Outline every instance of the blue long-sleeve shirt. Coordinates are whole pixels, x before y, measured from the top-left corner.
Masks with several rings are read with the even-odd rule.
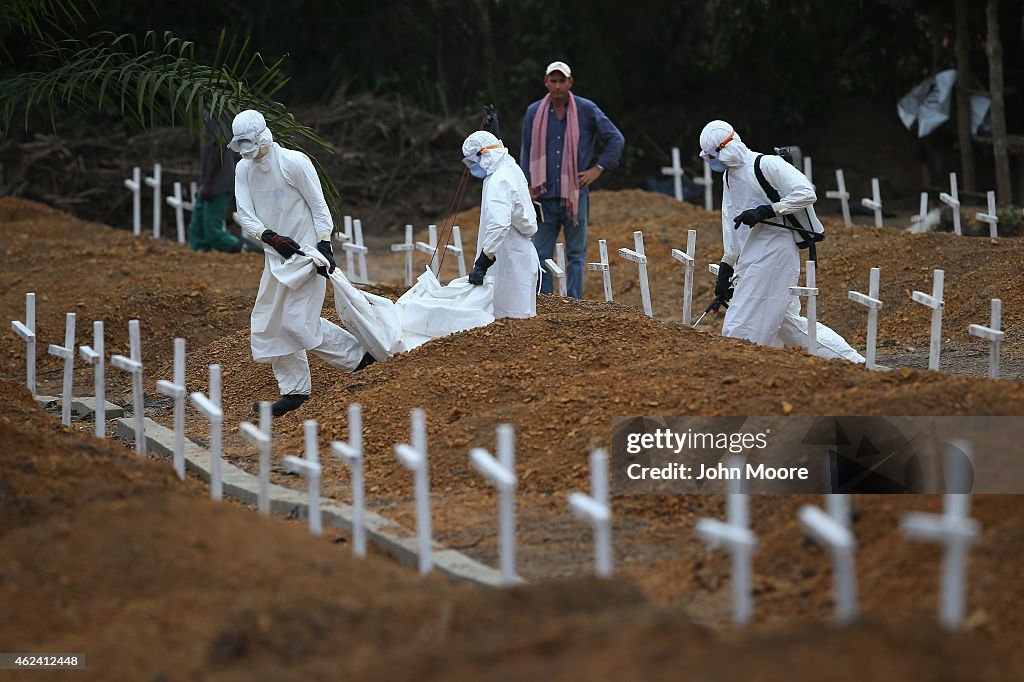
[[[600,138],[603,143],[603,149],[596,163],[608,170],[618,167],[624,145],[624,136],[614,124],[593,101],[574,95],[578,114],[580,131],[577,166],[579,172],[589,169],[594,155],[596,139]],[[548,111],[547,138],[547,176],[546,191],[540,198],[557,198],[560,194],[560,173],[567,121],[567,114],[560,121],[555,113],[554,107],[550,106]],[[526,176],[529,186],[533,185],[530,175],[529,166],[533,123],[542,100],[537,100],[528,107],[523,125],[521,152],[519,162]]]

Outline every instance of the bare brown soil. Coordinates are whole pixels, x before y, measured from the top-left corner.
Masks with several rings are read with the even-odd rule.
[[[665,679],[683,669],[697,679],[790,679],[799,676],[1015,679],[1021,659],[1005,653],[1024,641],[1024,575],[1018,565],[1024,518],[1016,497],[978,496],[972,509],[984,532],[971,556],[968,634],[949,639],[934,628],[939,549],[901,539],[897,521],[904,510],[939,508],[930,497],[857,497],[858,576],[866,621],[849,631],[820,627],[831,609],[828,558],[802,539],[794,513],[805,498],[758,495],[751,504],[759,544],[755,562],[756,627],[745,636],[711,635],[693,622],[723,630],[728,618],[729,560],[704,550],[692,533],[696,518],[723,513],[719,496],[618,496],[614,500],[617,569],[635,587],[587,582],[545,585],[546,580],[587,574],[590,532],[568,514],[565,495],[587,487],[586,453],[607,444],[615,415],[897,415],[1024,414],[1022,384],[909,369],[876,374],[844,362],[811,359],[798,350],[768,350],[639,314],[633,266],[614,264],[615,304],[542,297],[536,319],[508,320],[440,340],[349,376],[313,362],[314,397],[299,412],[275,421],[275,458],[301,450],[301,420],[318,419],[322,446],[347,435],[346,406],[355,401],[364,405],[368,496],[377,510],[412,526],[411,484],[392,454],[393,445],[407,440],[409,409],[427,409],[435,530],[439,541],[495,564],[494,494],[467,464],[470,446],[493,448],[496,423],[517,425],[520,573],[540,585],[507,593],[454,588],[438,578],[424,582],[377,559],[365,566],[348,563],[346,544],[312,540],[295,523],[265,522],[232,504],[209,505],[194,485],[177,485],[162,464],[125,459],[122,449],[68,433],[29,406],[27,395],[5,384],[4,449],[4,596],[21,618],[6,624],[36,648],[80,646],[106,663],[137,671],[198,671],[212,679],[302,674],[376,678],[565,677],[591,673],[610,679]],[[38,292],[40,345],[62,339],[64,312],[79,310],[79,340],[93,318],[107,321],[110,351],[126,352],[127,319],[141,318],[144,339],[162,339],[164,348],[144,344],[148,383],[170,376],[171,338],[181,334],[189,340],[188,388],[206,390],[206,365],[222,363],[227,425],[251,418],[250,403],[277,393],[269,367],[250,361],[247,319],[261,264],[258,257],[202,254],[108,230],[31,203],[0,200],[5,253],[0,304],[7,319],[22,319],[25,290]],[[868,267],[882,266],[882,339],[895,350],[927,347],[928,311],[909,302],[909,289],[930,290],[930,268],[946,268],[949,342],[968,351],[981,350],[965,333],[968,322],[987,322],[989,296],[1003,297],[1007,362],[1019,359],[1021,245],[1015,240],[970,239],[831,226],[819,272],[821,319],[858,344],[866,316],[846,300],[846,288],[866,290]],[[632,229],[644,229],[657,315],[677,321],[682,269],[667,253],[685,246],[685,229],[698,229],[697,301],[709,296],[713,282],[704,268],[720,256],[720,228],[713,215],[646,192],[595,193],[591,243],[606,237],[611,251],[632,245]],[[344,466],[325,456],[324,493],[345,500],[349,484]],[[20,381],[25,350],[8,332],[1,373]],[[255,455],[229,428],[226,449],[234,463],[254,471]],[[41,388],[57,388],[59,364],[41,356]],[[156,397],[146,412],[166,424],[171,412]],[[204,423],[190,412],[190,436],[206,438]],[[114,291],[123,299],[94,302],[85,292]],[[587,296],[600,296],[600,281],[587,279]],[[275,481],[299,487],[302,482],[276,471]],[[502,655],[500,675],[485,653]]]

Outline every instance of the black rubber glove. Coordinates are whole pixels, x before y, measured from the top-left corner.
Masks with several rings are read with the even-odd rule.
[[[734,228],[738,228],[741,223],[745,224],[751,227],[776,215],[774,210],[770,204],[765,204],[752,209],[745,210],[734,219]]]
[[[261,236],[261,240],[276,250],[283,258],[287,259],[298,253],[302,254],[300,245],[290,237],[278,234],[273,231],[268,229],[263,232]]]
[[[481,129],[490,132],[496,137],[500,139],[500,126],[494,105],[492,104],[484,107],[486,114],[484,122]]]
[[[326,240],[322,240],[317,243],[317,249],[329,262],[329,266],[317,266],[316,269],[317,273],[327,278],[329,274],[333,273],[337,266],[336,262],[333,256],[333,251],[330,241]]]
[[[474,285],[482,285],[487,271],[494,263],[495,259],[489,257],[482,251],[481,251],[468,278],[470,283]]]
[[[716,299],[723,303],[727,302],[732,299],[733,289],[730,281],[734,273],[734,268],[726,262],[719,263],[718,277],[716,282],[715,291]]]

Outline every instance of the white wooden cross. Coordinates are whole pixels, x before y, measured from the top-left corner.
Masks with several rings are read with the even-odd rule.
[[[357,248],[359,281],[363,283],[368,283],[367,266],[366,258],[368,251],[364,241],[361,219],[354,219],[353,224],[355,248]]]
[[[48,354],[64,359],[62,402],[62,423],[68,427],[71,422],[71,410],[75,348],[75,334],[76,318],[75,313],[66,313],[66,320],[65,341],[64,345],[50,344],[48,348]]]
[[[467,275],[467,271],[461,237],[460,226],[453,226],[451,234],[453,243],[445,246],[446,253],[451,253],[455,255],[458,268],[459,276],[463,277]]]
[[[105,439],[106,424],[104,337],[103,322],[98,320],[93,323],[94,340],[92,346],[86,345],[79,346],[80,357],[88,364],[94,367],[95,435],[101,439]]]
[[[815,261],[809,260],[805,262],[806,274],[806,286],[802,287],[798,286],[789,287],[790,294],[797,296],[807,296],[807,344],[805,350],[810,354],[815,354],[817,347],[816,297],[819,293],[816,283]]]
[[[578,492],[571,493],[568,498],[568,504],[576,516],[589,522],[593,528],[595,553],[594,558],[594,569],[597,576],[603,578],[610,578],[613,570],[611,531],[611,508],[609,503],[607,463],[608,457],[605,449],[595,449],[590,452],[589,459],[591,479],[591,490],[590,495]]]
[[[674,195],[677,201],[683,201],[683,188],[682,181],[684,174],[680,158],[680,149],[677,147],[672,147],[672,167],[661,167],[662,174],[672,176],[674,185]]]
[[[958,189],[957,176],[955,172],[950,172],[950,179],[951,193],[942,192],[939,196],[940,201],[950,206],[952,210],[954,223],[954,231],[957,236],[962,235],[961,224],[961,206],[958,194]]]
[[[345,234],[350,236],[349,240],[343,242],[341,246],[346,255],[346,275],[350,281],[367,282],[366,269],[366,255],[368,250],[363,243],[362,227],[359,219],[352,220],[350,216],[345,216]],[[356,279],[356,267],[358,263],[359,280]]]
[[[133,220],[132,224],[133,228],[133,234],[138,237],[141,233],[141,202],[142,172],[140,167],[133,167],[133,179],[124,179],[124,186],[133,193]]]
[[[186,343],[184,338],[175,338],[174,343],[174,377],[173,382],[162,380],[156,382],[156,390],[174,400],[174,432],[172,458],[173,468],[180,480],[184,480],[184,442],[185,400],[188,394],[185,384],[185,357]]]
[[[558,291],[560,296],[565,297],[567,294],[567,288],[564,243],[556,243],[556,260],[550,259],[546,259],[544,264],[551,274],[554,280],[558,281]]]
[[[145,177],[144,181],[147,186],[153,188],[154,192],[153,199],[153,237],[158,240],[161,235],[162,185],[162,173],[161,164],[154,162],[153,171],[153,175]]]
[[[510,425],[505,424],[497,426],[497,442],[498,460],[483,448],[472,448],[469,455],[473,467],[499,490],[499,559],[502,585],[511,585],[517,581],[515,566],[515,497],[517,485],[514,457],[514,428]]]
[[[319,488],[321,469],[318,456],[317,435],[317,421],[307,419],[304,423],[305,449],[305,459],[292,456],[284,457],[284,465],[287,470],[307,477],[307,514],[310,533],[317,536],[322,534],[321,514]]]
[[[36,353],[35,294],[31,292],[26,294],[26,307],[25,322],[12,319],[12,329],[26,344],[26,385],[33,397],[36,392]]]
[[[988,327],[970,323],[968,331],[970,335],[986,339],[990,342],[990,356],[988,378],[995,379],[999,377],[1000,347],[1006,333],[1001,330],[1001,299],[991,299],[991,320]]]
[[[634,231],[634,236],[635,250],[620,248],[617,253],[620,257],[633,262],[637,264],[639,268],[639,275],[642,301],[645,314],[653,318],[647,272],[647,258],[644,251],[643,236],[641,231]]]
[[[685,252],[678,249],[672,249],[671,253],[673,258],[684,264],[684,280],[682,310],[682,323],[689,326],[691,321],[692,313],[692,293],[695,250],[696,230],[688,230],[687,246]]]
[[[704,205],[706,210],[711,211],[714,209],[713,196],[713,178],[711,169],[709,164],[704,163],[704,174],[702,178],[695,178],[694,183],[704,187]]]
[[[931,295],[915,290],[911,293],[913,300],[932,309],[929,361],[929,369],[938,371],[940,362],[942,326],[942,314],[944,306],[943,294],[944,278],[944,271],[940,269],[934,270],[933,290]]]
[[[844,625],[851,623],[857,617],[858,611],[857,584],[854,558],[855,542],[853,534],[847,526],[814,505],[803,505],[798,512],[798,517],[804,530],[817,541],[826,545],[832,555],[833,563],[833,573],[837,597],[835,608],[835,616],[838,623]]]
[[[942,581],[939,608],[939,621],[947,629],[955,630],[960,628],[964,617],[966,598],[967,553],[970,545],[974,543],[980,533],[980,524],[969,516],[970,492],[955,492],[944,495],[944,508],[942,514],[913,512],[903,515],[901,527],[907,538],[942,542],[945,546],[942,567]],[[946,471],[951,469],[955,457],[966,454],[969,462],[972,447],[966,441],[955,441],[946,446]],[[954,484],[957,490],[964,491],[968,486],[961,481],[960,485]],[[947,477],[947,489],[951,482]]]
[[[211,498],[215,501],[220,501],[223,496],[223,491],[221,467],[223,415],[221,404],[221,367],[215,364],[209,366],[209,397],[197,391],[192,392],[190,396],[192,404],[210,421],[210,449],[211,457],[210,486]]]
[[[838,523],[843,527],[849,529],[851,526],[851,495],[835,493],[825,495],[825,508],[829,515]]]
[[[861,205],[874,211],[874,223],[876,228],[880,228],[883,226],[882,205],[880,194],[879,182],[877,178],[872,178],[872,199],[861,198]]]
[[[194,212],[195,208],[195,205],[198,193],[198,184],[196,181],[192,181],[189,186],[190,188],[190,199],[187,201],[183,201],[183,208],[190,212]]]
[[[430,256],[430,268],[434,275],[438,276],[438,269],[439,265],[437,255],[437,230],[436,225],[428,225],[428,243],[420,242],[415,243],[416,249]]]
[[[866,345],[865,364],[868,369],[873,370],[877,368],[875,361],[876,355],[878,311],[884,306],[879,297],[879,281],[880,271],[878,267],[870,268],[869,295],[854,291],[848,291],[848,298],[853,301],[868,308],[868,315]]]
[[[413,280],[413,253],[415,246],[413,239],[413,225],[405,225],[405,242],[397,244],[391,244],[390,249],[393,252],[404,252],[405,256],[405,267],[404,284],[411,287]]]
[[[140,320],[129,320],[130,356],[115,355],[111,356],[111,365],[132,375],[133,413],[136,453],[141,456],[146,454],[143,378],[143,369],[141,347]]]
[[[366,538],[363,470],[363,440],[361,406],[357,402],[348,406],[349,442],[335,441],[331,443],[331,450],[334,455],[344,460],[350,470],[351,478],[353,517],[352,523],[353,545],[353,554],[361,559],[366,557]]]
[[[244,422],[239,425],[240,430],[244,438],[259,448],[258,492],[257,503],[259,515],[266,516],[270,515],[270,500],[269,491],[270,463],[272,440],[272,406],[270,401],[260,401],[259,406],[260,423],[258,428],[250,422]]]
[[[920,195],[919,214],[915,216],[911,216],[911,224],[920,224],[925,222],[928,211],[929,199],[927,192],[921,192]]]
[[[179,244],[184,244],[186,240],[185,233],[184,211],[187,204],[182,195],[181,182],[173,182],[174,192],[173,196],[166,197],[166,203],[172,207],[175,211],[177,234],[177,239]]]
[[[351,281],[355,281],[355,262],[354,257],[355,251],[345,247],[354,245],[353,236],[353,222],[351,216],[345,215],[343,218],[343,231],[341,235],[342,249],[345,253],[346,267],[346,277]]]
[[[812,159],[809,155],[803,157],[803,173],[809,182],[813,185]]]
[[[832,199],[839,199],[841,203],[844,225],[848,228],[852,226],[849,204],[850,195],[846,188],[844,176],[842,169],[836,169],[837,190],[830,190],[826,191],[826,197]]]
[[[998,233],[997,229],[998,223],[998,217],[996,207],[996,199],[994,191],[987,191],[987,213],[980,212],[976,213],[976,219],[980,222],[989,224],[989,236],[994,239],[998,237]]]
[[[432,528],[430,506],[425,417],[423,409],[417,408],[411,411],[411,425],[412,445],[400,444],[395,446],[395,454],[402,464],[414,473],[417,525],[418,565],[420,574],[424,575],[432,571]]]
[[[606,240],[602,239],[599,242],[599,249],[601,262],[597,263],[587,263],[587,271],[598,271],[602,273],[604,289],[605,301],[610,303],[613,299],[611,284],[609,260]]]
[[[747,494],[742,492],[741,480],[737,477],[730,477],[727,482],[727,521],[723,522],[716,519],[704,518],[698,521],[695,528],[698,536],[706,542],[711,550],[723,546],[732,556],[732,590],[733,624],[738,627],[749,622],[752,612],[751,583],[751,556],[757,541],[756,537],[749,527]],[[745,465],[742,457],[729,457],[728,468],[741,475]]]

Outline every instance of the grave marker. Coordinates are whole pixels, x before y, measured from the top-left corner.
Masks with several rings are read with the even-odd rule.
[[[428,225],[428,243],[420,242],[415,243],[416,249],[430,256],[430,268],[434,275],[438,276],[438,269],[439,265],[437,255],[437,230],[436,225]]]
[[[953,212],[954,230],[955,234],[959,236],[962,235],[960,210],[961,206],[958,195],[957,176],[955,172],[950,172],[950,179],[951,193],[940,193],[939,197],[940,201],[950,206]]]
[[[322,533],[319,487],[321,468],[318,457],[317,434],[317,421],[307,419],[304,423],[305,449],[305,459],[287,455],[284,459],[285,468],[290,471],[307,477],[307,513],[310,533],[319,537]]]
[[[942,316],[944,305],[943,295],[944,271],[940,269],[934,270],[933,291],[931,296],[919,291],[912,291],[912,300],[932,309],[929,361],[929,369],[938,371],[940,362],[942,323]]]
[[[361,559],[366,557],[366,540],[363,465],[363,443],[361,405],[357,403],[349,404],[348,414],[349,432],[349,442],[336,441],[331,444],[331,449],[334,454],[344,460],[351,473],[352,500],[353,514],[352,526],[353,540],[353,554]]]
[[[272,405],[270,401],[263,401],[259,402],[260,424],[258,428],[250,422],[244,422],[239,425],[240,430],[244,438],[259,448],[258,495],[258,511],[261,516],[268,516],[270,512],[269,479],[270,473],[270,460],[272,440],[271,424],[272,414],[271,416]]]
[[[223,496],[223,491],[221,467],[223,415],[221,404],[221,367],[215,364],[209,366],[209,397],[197,391],[192,392],[190,396],[192,404],[210,421],[210,449],[211,457],[210,486],[211,498],[215,501],[220,501]]]
[[[129,320],[130,357],[114,354],[111,358],[111,364],[115,367],[131,374],[132,378],[133,412],[135,447],[137,455],[142,456],[146,454],[144,403],[143,382],[142,378],[143,369],[141,348],[140,325],[139,320]]]
[[[175,213],[177,230],[177,240],[179,244],[184,244],[186,240],[186,236],[184,217],[184,211],[188,204],[183,200],[181,182],[174,182],[174,195],[166,197],[166,203],[175,209]]]
[[[402,464],[413,472],[416,502],[418,561],[420,574],[425,575],[432,570],[432,538],[426,439],[425,415],[421,407],[411,411],[412,445],[402,444],[395,446],[395,454]]]
[[[413,282],[413,252],[415,249],[415,245],[413,241],[413,225],[405,225],[405,242],[397,244],[391,244],[390,248],[392,252],[404,252],[405,265],[404,284],[407,286],[411,286]]]
[[[355,270],[354,251],[346,247],[354,246],[353,237],[353,221],[351,216],[345,215],[343,218],[342,249],[345,253],[346,267],[346,277],[351,281],[355,281]]]
[[[499,559],[502,585],[512,585],[517,579],[515,568],[515,496],[517,484],[514,462],[514,431],[512,426],[505,424],[497,427],[497,440],[499,459],[495,459],[484,448],[473,448],[470,452],[470,460],[476,470],[499,489]]]
[[[883,227],[882,212],[882,203],[880,193],[879,182],[877,178],[872,178],[872,199],[862,198],[860,204],[874,212],[874,224],[877,229]]]
[[[595,553],[594,558],[594,569],[597,576],[603,578],[610,578],[613,571],[613,563],[611,537],[611,520],[612,516],[609,499],[607,476],[608,458],[607,453],[603,448],[590,451],[589,460],[591,479],[591,494],[575,492],[569,495],[568,502],[576,516],[589,522],[593,528]]]
[[[685,253],[677,249],[672,249],[671,253],[674,259],[684,264],[684,279],[682,313],[682,323],[689,326],[692,314],[692,294],[695,248],[696,230],[688,230],[687,246]]]
[[[813,505],[806,505],[799,508],[798,517],[804,530],[817,541],[825,544],[833,558],[833,572],[837,598],[835,609],[835,616],[838,623],[845,625],[852,622],[858,614],[857,588],[854,559],[855,541],[852,532],[840,521]]]
[[[12,319],[12,329],[26,344],[26,386],[32,395],[36,395],[36,335],[35,312],[35,293],[26,293],[26,304],[25,323]]]
[[[939,607],[939,621],[947,629],[955,630],[961,627],[965,611],[966,593],[967,553],[969,548],[976,540],[980,531],[980,524],[969,516],[970,499],[969,482],[952,472],[963,473],[964,468],[958,458],[965,454],[969,463],[972,455],[972,446],[965,441],[954,441],[946,445],[945,464],[947,490],[952,487],[959,492],[944,494],[944,509],[942,514],[913,512],[903,515],[901,526],[904,533],[908,538],[940,542],[945,545],[942,567],[942,580]]]
[[[364,283],[368,283],[367,266],[366,257],[368,250],[364,242],[362,226],[360,219],[353,219],[353,225],[355,246],[358,250],[356,251],[358,258],[357,260],[360,282]]]
[[[841,203],[844,225],[848,228],[852,226],[849,203],[850,195],[846,188],[844,176],[842,169],[836,169],[837,190],[832,190],[826,191],[826,197],[832,199],[838,199]]]
[[[66,313],[66,319],[65,342],[63,346],[50,344],[48,348],[48,353],[64,360],[61,420],[64,425],[69,426],[71,422],[71,406],[72,400],[75,340],[75,313]]]
[[[161,164],[154,162],[153,171],[153,175],[145,177],[144,181],[147,186],[153,188],[154,192],[153,197],[153,237],[158,240],[161,235],[162,184],[162,173]]]
[[[674,187],[674,195],[677,201],[683,202],[683,190],[682,181],[684,174],[680,159],[680,149],[677,147],[672,147],[672,167],[661,167],[662,174],[672,176]]]
[[[807,344],[805,348],[806,352],[813,355],[817,349],[816,326],[816,297],[819,291],[816,285],[816,278],[815,261],[809,260],[805,262],[806,274],[806,286],[802,287],[798,286],[789,287],[790,294],[797,296],[807,296]]]
[[[634,231],[634,235],[635,249],[620,248],[617,253],[620,257],[635,263],[638,265],[642,301],[645,314],[650,317],[653,317],[647,273],[647,258],[644,251],[643,236],[641,231]]]
[[[713,178],[711,169],[709,164],[704,163],[704,173],[702,178],[695,178],[694,183],[704,187],[704,206],[707,211],[711,211],[714,209],[713,196]]]
[[[132,224],[133,228],[133,234],[140,237],[141,231],[141,202],[142,172],[140,167],[133,167],[133,179],[124,179],[124,186],[132,192],[133,220]]]
[[[185,353],[186,343],[184,338],[175,338],[174,343],[174,382],[163,380],[156,381],[156,390],[174,399],[174,433],[172,457],[173,467],[180,480],[184,479],[185,470],[184,463],[184,438],[185,400],[187,396],[187,389],[185,385]]]
[[[970,335],[986,339],[990,342],[990,356],[988,378],[995,379],[999,377],[1000,347],[1005,337],[1005,333],[1001,329],[1001,299],[991,299],[991,315],[989,327],[974,324],[970,324],[968,330]]]
[[[996,206],[995,191],[987,191],[987,212],[980,212],[976,213],[976,219],[980,222],[989,224],[989,234],[990,238],[994,239],[998,237],[998,218]]]
[[[749,527],[747,494],[742,492],[741,477],[745,465],[743,457],[729,457],[728,466],[735,475],[727,480],[727,519],[724,523],[716,519],[704,518],[698,521],[695,528],[697,533],[708,545],[709,549],[724,547],[732,556],[732,590],[733,622],[736,627],[745,625],[751,619],[752,611],[751,582],[751,556],[756,543],[756,537]]]
[[[564,243],[556,243],[556,260],[546,259],[544,264],[551,274],[553,279],[558,281],[558,289],[559,295],[563,297],[567,296],[567,288]]]
[[[803,156],[803,173],[809,182],[813,185],[812,159],[811,156]]]
[[[80,356],[86,363],[94,368],[95,434],[100,439],[105,439],[106,424],[104,334],[102,321],[93,321],[94,338],[92,346],[84,345],[79,347]]]
[[[929,198],[927,192],[921,192],[920,195],[919,214],[915,216],[911,216],[911,224],[921,224],[925,222],[928,211]]]
[[[613,301],[611,284],[609,260],[606,240],[602,239],[599,242],[599,249],[601,262],[597,263],[587,263],[587,271],[598,271],[602,273],[604,289],[605,301],[609,302]]]
[[[454,244],[447,244],[445,247],[446,253],[451,253],[455,255],[458,268],[459,276],[463,277],[467,275],[467,271],[461,237],[460,227],[456,225],[452,227],[451,233]]]
[[[875,362],[876,354],[878,312],[884,306],[879,297],[879,279],[880,271],[878,267],[870,269],[869,294],[865,295],[855,291],[848,291],[848,298],[853,301],[868,308],[868,315],[865,362],[866,367],[871,370],[878,369]]]

